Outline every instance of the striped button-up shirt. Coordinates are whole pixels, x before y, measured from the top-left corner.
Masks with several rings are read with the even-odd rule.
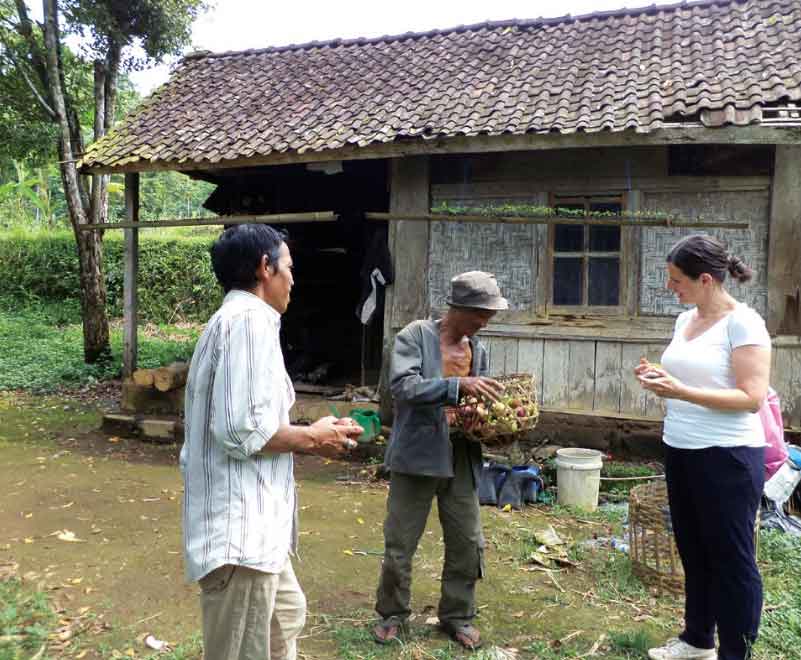
[[[294,402],[294,390],[285,368],[279,341],[280,315],[257,296],[241,290],[233,290],[227,294],[221,307],[210,320],[195,349],[186,386],[185,413],[185,439],[180,458],[184,487],[183,528],[187,579],[194,582],[221,565],[235,564],[270,573],[279,573],[284,566],[293,547],[295,511],[295,488],[292,453],[268,453],[269,441],[281,425],[289,424],[289,411]]]

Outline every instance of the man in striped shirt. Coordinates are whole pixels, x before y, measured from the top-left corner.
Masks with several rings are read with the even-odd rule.
[[[292,453],[296,451],[336,458],[357,444],[352,440],[363,432],[360,427],[328,416],[307,427],[289,425],[289,411],[295,400],[293,386],[287,374],[279,342],[280,318],[287,308],[293,283],[292,259],[283,235],[264,224],[229,227],[212,248],[212,263],[216,277],[227,293],[220,309],[212,316],[196,346],[187,382],[185,410],[185,441],[179,458],[185,486],[183,525],[187,579],[200,582],[205,657],[215,660],[296,659],[296,639],[305,624],[306,601],[296,579],[290,558],[297,544],[297,512]]]

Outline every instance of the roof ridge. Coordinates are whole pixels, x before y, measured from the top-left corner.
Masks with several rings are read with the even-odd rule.
[[[490,21],[432,30],[374,37],[361,37],[346,39],[339,38],[327,40],[318,40],[296,44],[231,51],[214,52],[207,50],[194,51],[183,56],[182,61],[198,59],[251,55],[319,48],[385,43],[457,33],[508,27],[529,27],[555,25],[573,22],[585,22],[590,20],[639,15],[664,11],[676,11],[681,9],[719,5],[742,4],[759,0],[682,0],[671,4],[659,5],[654,4],[632,8],[623,8],[589,13],[573,16],[569,14],[548,18],[540,17],[532,19],[509,19]]]

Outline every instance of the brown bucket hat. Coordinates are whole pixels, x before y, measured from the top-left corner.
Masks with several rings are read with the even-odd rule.
[[[494,274],[481,271],[470,271],[457,275],[451,279],[451,295],[446,299],[446,303],[451,306],[480,309],[494,311],[508,310],[509,306],[507,299],[502,296]]]

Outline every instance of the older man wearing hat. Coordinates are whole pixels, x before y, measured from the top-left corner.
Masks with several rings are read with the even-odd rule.
[[[382,618],[372,631],[379,644],[397,640],[401,628],[410,614],[410,593],[412,560],[427,521],[433,500],[436,496],[445,549],[438,614],[441,628],[465,648],[476,649],[481,643],[479,631],[471,623],[476,614],[475,582],[483,576],[483,546],[477,491],[482,460],[481,445],[450,429],[448,409],[466,395],[497,398],[503,385],[485,376],[488,372],[488,352],[475,336],[498,311],[508,309],[508,302],[502,296],[493,274],[472,270],[452,278],[448,312],[440,321],[420,320],[410,323],[396,337],[391,367],[390,383],[395,405],[395,420],[385,461],[392,472],[384,527],[385,549],[375,609]]]

